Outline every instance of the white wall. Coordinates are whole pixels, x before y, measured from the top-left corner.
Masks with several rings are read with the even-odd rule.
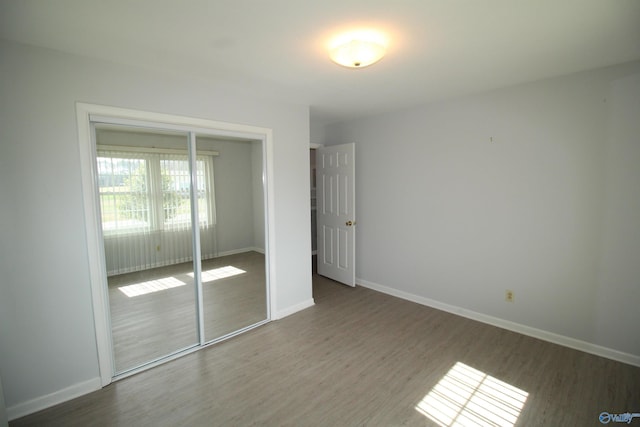
[[[595,308],[596,320],[595,327],[596,341],[602,345],[638,355],[640,351],[640,333],[638,329],[640,322],[640,73],[612,81],[608,98],[609,120],[605,158],[604,207],[604,225],[603,229],[599,285]]]
[[[4,427],[8,425],[8,419],[6,411],[4,396],[4,395],[1,378],[0,381],[0,427]]]
[[[309,116],[307,107],[286,105],[245,96],[233,87],[215,86],[164,74],[160,71],[138,69],[0,41],[0,219],[0,369],[9,416],[21,414],[86,391],[100,382],[91,302],[75,106],[77,101],[195,117],[272,128],[274,141],[275,231],[276,316],[312,304],[309,222],[309,183],[308,172]]]
[[[310,142],[313,144],[324,144],[326,136],[325,134],[326,128],[325,124],[312,121],[310,124]]]
[[[536,82],[469,97],[326,127],[325,144],[356,142],[357,238],[357,275],[361,283],[462,312],[541,335],[562,338],[582,348],[597,344],[624,353],[622,359],[640,364],[639,318],[640,296],[639,268],[640,190],[638,75],[640,67],[637,63]],[[505,289],[515,292],[515,304],[505,303]],[[624,311],[611,314],[621,302]]]

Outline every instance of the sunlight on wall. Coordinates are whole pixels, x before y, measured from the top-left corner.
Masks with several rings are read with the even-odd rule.
[[[458,361],[439,382],[422,400],[415,409],[442,427],[462,426],[514,426],[529,394],[528,393],[462,363]]]
[[[174,277],[166,277],[159,279],[153,280],[134,284],[120,287],[118,289],[130,298],[186,285],[187,283]],[[202,272],[202,282],[206,283],[226,278],[245,273],[247,271],[231,266],[227,266],[205,271]],[[195,273],[188,273],[187,275],[193,278]]]

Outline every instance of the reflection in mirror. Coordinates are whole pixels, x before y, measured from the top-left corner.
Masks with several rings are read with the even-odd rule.
[[[262,142],[224,139],[198,136],[195,168],[197,188],[191,193],[191,171],[189,165],[188,134],[115,125],[96,124],[96,158],[115,368],[116,375],[223,336],[266,319],[267,313],[264,253],[265,246],[262,174]],[[202,278],[203,313],[198,313],[197,281],[194,277],[192,207],[197,206]],[[198,331],[199,315],[203,317],[204,331]],[[190,194],[198,198],[192,206]]]
[[[202,280],[205,341],[210,341],[266,319],[267,315],[265,268],[265,243],[262,141],[224,140],[199,135],[195,142],[199,150],[220,152],[213,160],[216,189],[216,218],[215,237],[204,236],[201,228],[201,241],[211,238],[217,242],[217,254],[213,256],[202,251]]]
[[[120,373],[192,346],[198,343],[195,282],[188,274],[193,268],[189,260],[193,258],[191,211],[189,200],[188,135],[103,125],[96,125],[96,154],[104,250],[108,287],[115,372]]]

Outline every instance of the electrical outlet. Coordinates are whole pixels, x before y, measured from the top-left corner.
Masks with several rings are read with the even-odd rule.
[[[505,301],[508,302],[513,303],[514,301],[514,292],[511,290],[506,290],[505,295]]]

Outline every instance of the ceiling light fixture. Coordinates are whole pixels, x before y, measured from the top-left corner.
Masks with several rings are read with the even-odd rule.
[[[380,60],[384,55],[386,51],[387,40],[385,36],[377,31],[369,30],[358,30],[336,36],[329,44],[329,50],[331,59],[335,62],[346,67],[353,68],[362,68],[370,65]]]

